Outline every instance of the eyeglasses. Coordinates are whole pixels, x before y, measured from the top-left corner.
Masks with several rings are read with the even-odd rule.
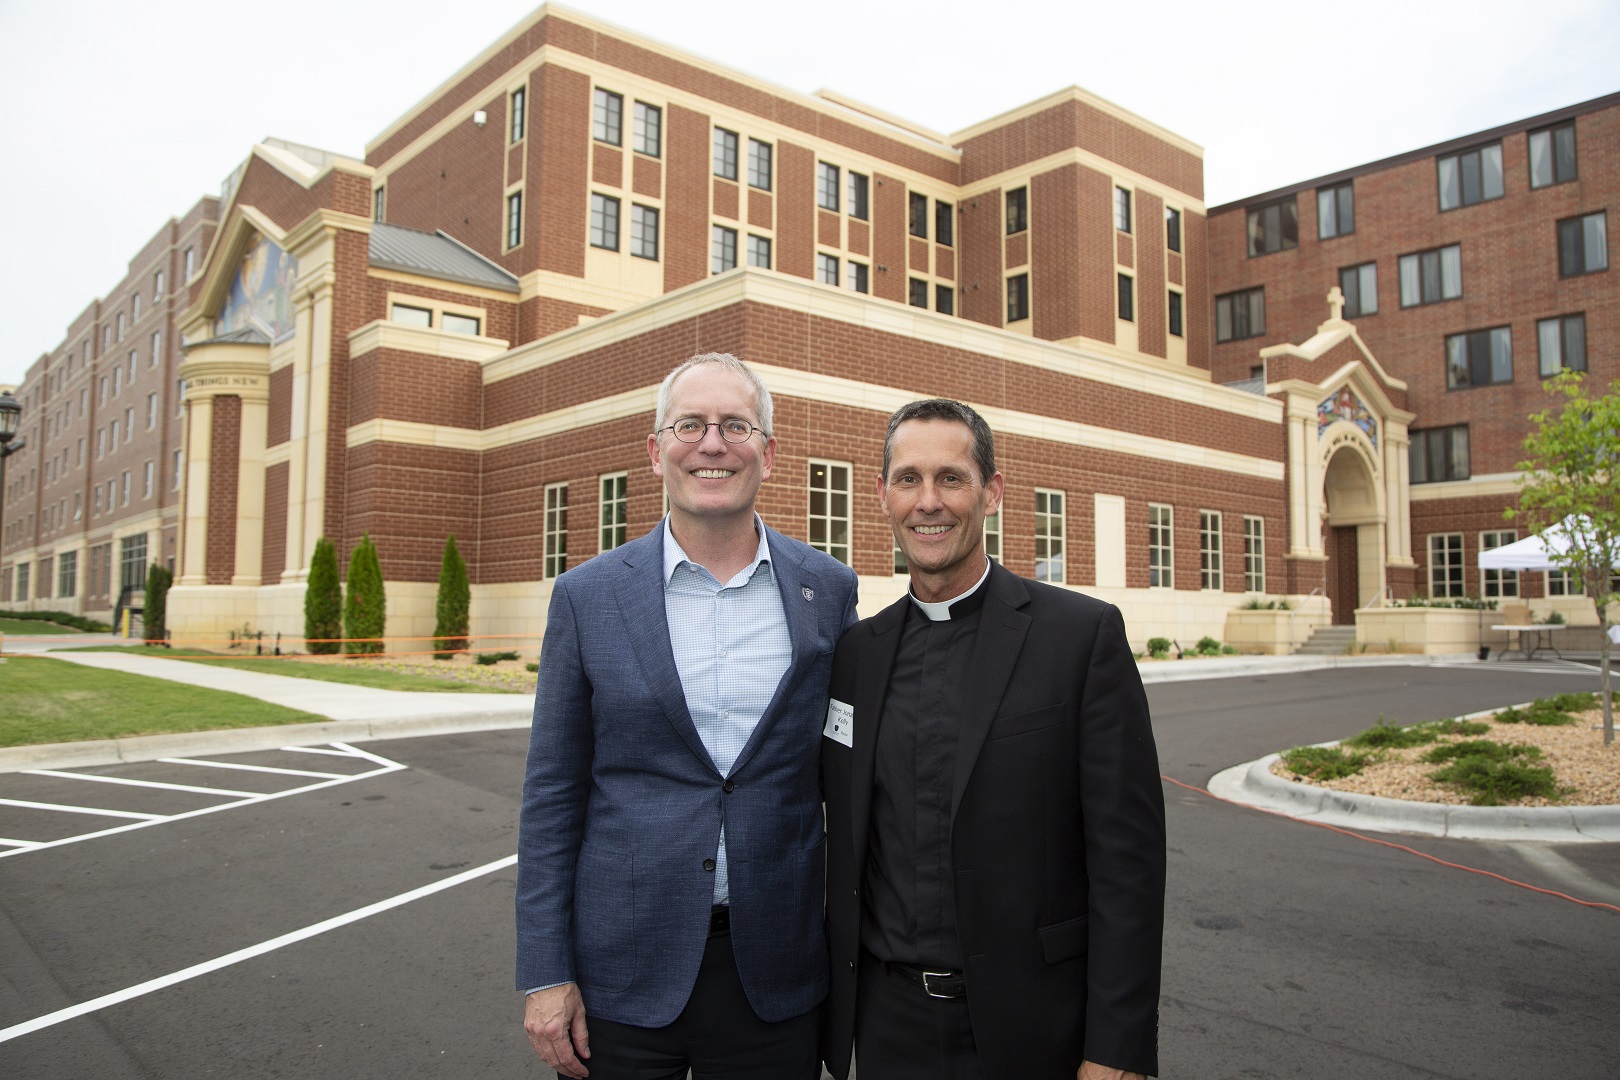
[[[704,422],[695,417],[687,417],[678,420],[654,434],[659,434],[665,431],[673,432],[676,439],[686,443],[696,443],[702,441],[710,427],[717,427],[724,441],[734,444],[745,443],[755,431],[765,434],[763,430],[743,420],[734,418],[716,422]]]

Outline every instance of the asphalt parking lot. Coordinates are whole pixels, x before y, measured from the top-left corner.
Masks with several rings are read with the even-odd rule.
[[[516,814],[526,733],[511,730],[207,757],[213,766],[174,760],[0,777],[0,1068],[7,1078],[550,1076],[527,1048],[510,979]],[[1620,916],[1353,837],[1276,818],[1167,784],[1171,855],[1161,1044],[1164,1077],[1617,1077],[1613,1018],[1620,1003]],[[1150,686],[1163,773],[1197,787],[1223,768],[1290,745],[1345,736],[1382,716],[1409,723],[1596,685],[1591,674],[1549,665],[1375,668]],[[1382,836],[1449,862],[1592,901],[1620,905],[1620,844],[1489,844]]]

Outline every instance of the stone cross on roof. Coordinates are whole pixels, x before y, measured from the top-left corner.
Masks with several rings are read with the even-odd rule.
[[[1330,309],[1330,321],[1342,321],[1342,311],[1344,304],[1344,297],[1339,287],[1335,285],[1327,292],[1327,298]]]

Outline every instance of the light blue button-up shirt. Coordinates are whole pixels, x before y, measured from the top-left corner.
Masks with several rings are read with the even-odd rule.
[[[689,560],[665,522],[663,557],[666,621],[688,712],[720,776],[728,776],[790,665],[792,647],[780,591],[776,583],[763,522],[756,513],[755,524],[759,542],[754,560],[723,585],[705,568]],[[730,902],[723,819],[715,869],[714,903]]]

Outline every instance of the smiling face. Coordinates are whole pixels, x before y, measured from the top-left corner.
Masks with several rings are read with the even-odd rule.
[[[663,478],[673,517],[716,524],[740,517],[752,518],[755,501],[762,482],[770,475],[776,443],[757,430],[743,443],[726,443],[718,427],[710,426],[698,443],[682,443],[668,430],[649,435],[648,449],[655,475]],[[728,419],[740,419],[756,426],[761,422],[753,386],[741,375],[715,364],[701,364],[680,375],[673,386],[665,425],[693,416],[703,423],[717,424]]]
[[[972,433],[965,424],[949,420],[908,420],[899,425],[892,436],[889,475],[878,479],[878,496],[902,551],[907,558],[914,592],[920,600],[934,602],[960,595],[978,580],[984,569],[983,527],[985,518],[999,509],[1004,481],[999,471],[984,483],[975,464]]]

